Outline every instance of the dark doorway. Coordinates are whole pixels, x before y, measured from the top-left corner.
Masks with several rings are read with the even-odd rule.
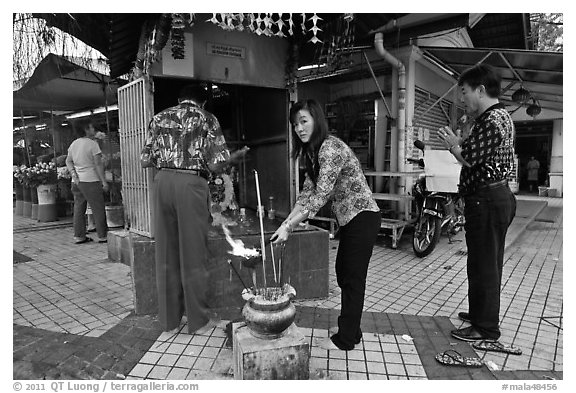
[[[269,197],[273,195],[275,207],[279,215],[288,214],[290,209],[288,134],[288,90],[282,89],[205,82],[209,87],[209,99],[204,107],[217,117],[230,150],[236,150],[247,144],[251,150],[238,168],[239,174],[236,195],[240,206],[256,209],[257,202],[254,169],[258,171],[262,203],[267,209]],[[154,114],[176,104],[180,89],[191,80],[179,78],[154,78]]]
[[[545,185],[548,179],[552,145],[553,121],[527,121],[515,123],[516,133],[515,149],[519,160],[519,177],[520,189],[524,191],[528,191],[527,172],[526,168],[529,160],[533,156],[539,161],[540,167],[538,181],[538,185]]]

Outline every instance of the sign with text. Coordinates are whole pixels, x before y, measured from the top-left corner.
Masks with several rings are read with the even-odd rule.
[[[244,59],[246,56],[246,48],[224,44],[222,44],[207,42],[207,52],[209,55],[218,56],[230,57]]]

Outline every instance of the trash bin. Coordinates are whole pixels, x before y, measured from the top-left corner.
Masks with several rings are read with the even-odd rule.
[[[546,187],[540,186],[538,187],[539,195],[539,196],[544,197],[548,196],[548,188]]]

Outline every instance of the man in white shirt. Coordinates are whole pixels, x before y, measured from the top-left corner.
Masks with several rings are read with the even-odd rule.
[[[108,191],[108,185],[105,179],[101,150],[94,138],[96,131],[90,120],[80,120],[76,125],[75,129],[79,137],[69,146],[66,165],[72,177],[72,191],[74,195],[74,214],[73,218],[74,232],[74,242],[79,245],[93,240],[86,236],[86,222],[85,215],[88,202],[93,212],[99,243],[107,242],[107,227],[103,192]]]

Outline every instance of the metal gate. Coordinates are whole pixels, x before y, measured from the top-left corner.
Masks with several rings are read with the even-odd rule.
[[[152,116],[152,96],[149,89],[149,84],[143,77],[118,89],[119,130],[120,138],[120,149],[122,166],[123,192],[123,199],[131,232],[153,238],[152,196],[150,186],[153,180],[153,169],[142,169],[140,162],[140,154],[145,142],[148,124]]]

